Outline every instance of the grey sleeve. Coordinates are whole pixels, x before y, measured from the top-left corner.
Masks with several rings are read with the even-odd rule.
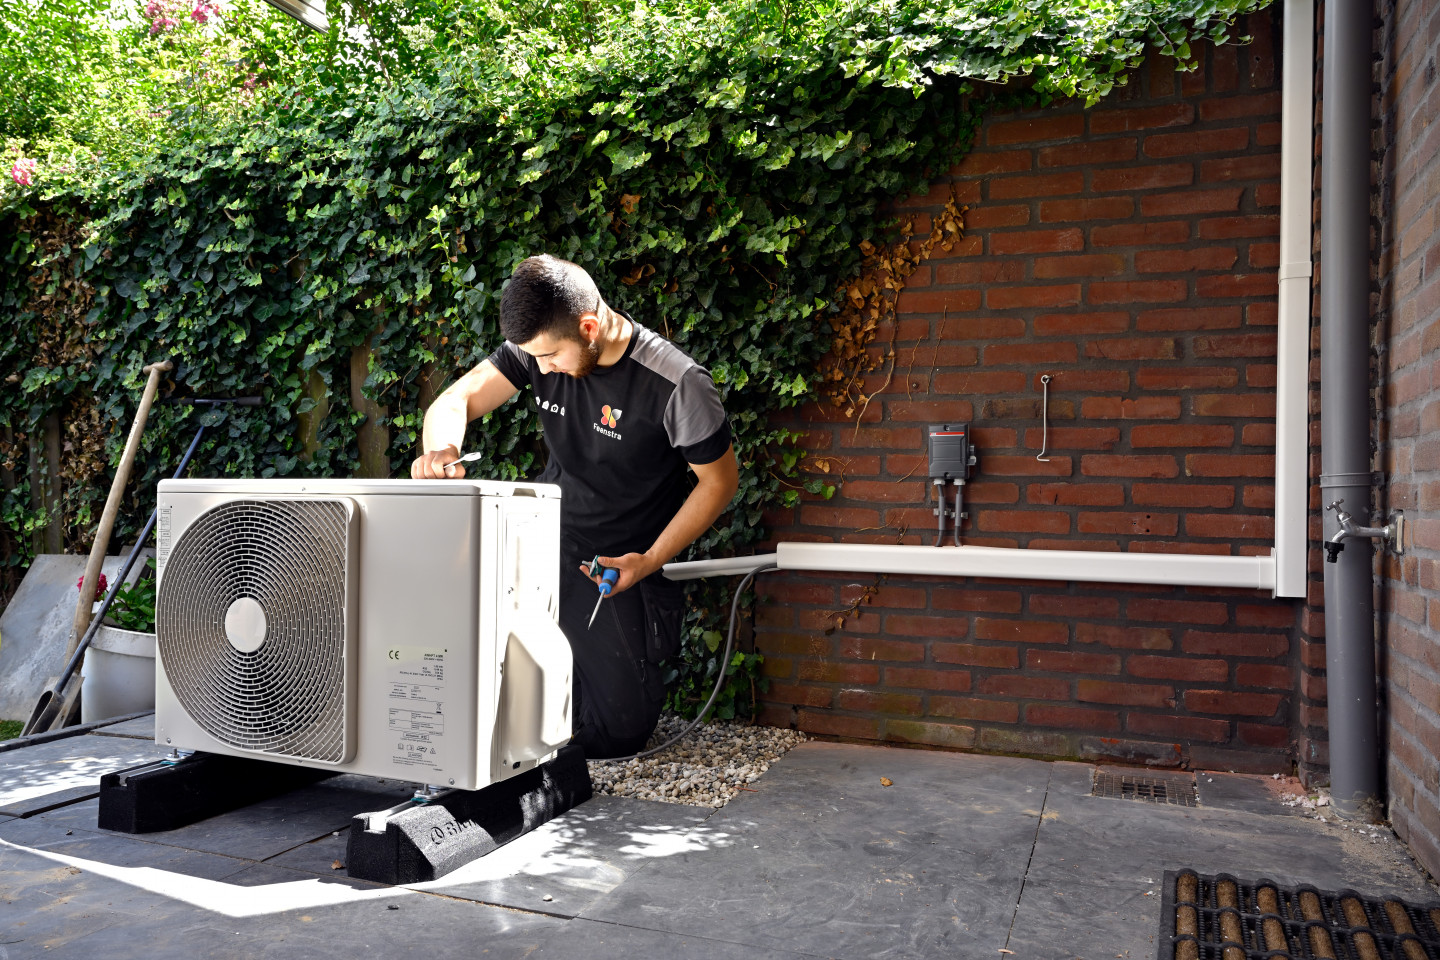
[[[718,391],[707,369],[694,364],[688,368],[676,385],[665,410],[664,425],[672,445],[691,463],[700,464],[712,463],[730,447],[731,433]]]

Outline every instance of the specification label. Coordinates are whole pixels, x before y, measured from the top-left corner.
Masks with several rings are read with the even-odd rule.
[[[392,738],[392,761],[398,765],[440,770],[442,757],[438,751],[445,731],[446,686],[445,681],[445,650],[433,648],[397,647],[387,651],[388,730]]]

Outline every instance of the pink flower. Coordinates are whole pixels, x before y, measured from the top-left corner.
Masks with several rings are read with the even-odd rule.
[[[165,12],[164,6],[157,0],[152,0],[145,6],[144,11],[147,17],[154,19],[162,16]]]
[[[172,29],[178,25],[178,21],[168,16],[161,16],[153,21],[149,32],[153,35]]]
[[[38,160],[27,158],[19,158],[12,167],[11,175],[16,184],[23,186],[30,186],[33,182],[33,175],[38,165]]]
[[[219,3],[209,0],[197,0],[189,16],[198,23],[203,24],[220,15]]]
[[[98,578],[98,582],[94,597],[95,601],[103,598],[108,585],[107,578],[102,572]],[[83,575],[77,580],[77,590],[83,589],[85,578]]]

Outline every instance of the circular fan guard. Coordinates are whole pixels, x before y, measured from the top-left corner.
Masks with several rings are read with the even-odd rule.
[[[349,760],[346,739],[347,570],[350,560],[350,504],[340,500],[236,500],[207,511],[184,531],[167,561],[156,604],[157,649],[167,678],[185,712],[212,737],[235,748],[331,763]],[[237,648],[226,635],[226,613],[239,598],[252,598],[264,612],[266,627],[263,643],[251,653]]]

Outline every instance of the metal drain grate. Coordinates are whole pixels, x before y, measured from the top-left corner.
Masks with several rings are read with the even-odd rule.
[[[1308,885],[1282,887],[1269,880],[1243,881],[1224,873],[1206,877],[1187,870],[1165,873],[1158,960],[1320,960],[1440,960],[1440,904],[1417,906],[1400,900],[1365,897],[1351,890],[1327,893]]]
[[[1154,803],[1197,807],[1196,787],[1192,777],[1149,778],[1096,771],[1091,796],[1147,801]]]

